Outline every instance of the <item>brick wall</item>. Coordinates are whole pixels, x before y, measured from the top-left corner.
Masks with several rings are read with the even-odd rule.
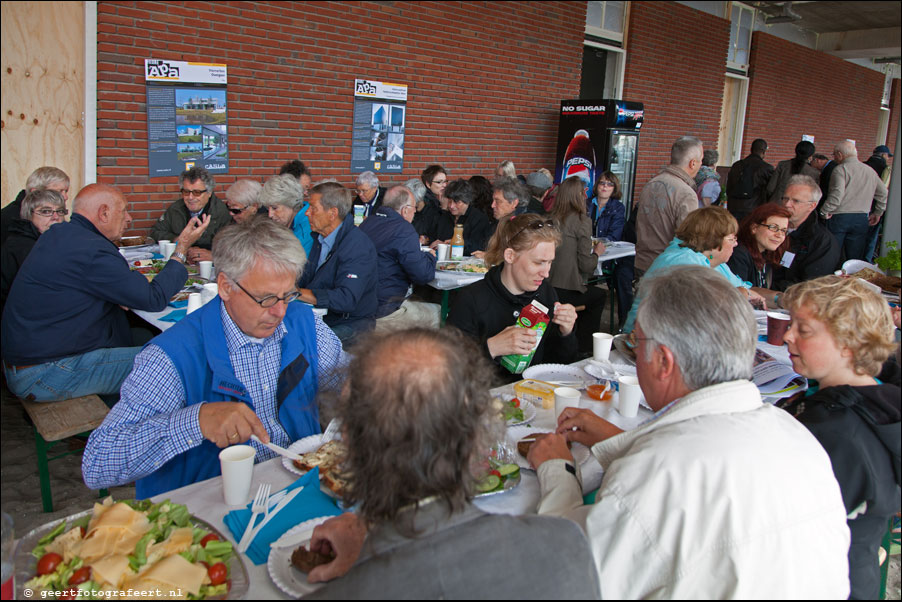
[[[623,99],[645,103],[645,120],[639,142],[636,188],[637,195],[643,184],[669,162],[671,144],[681,135],[698,136],[707,147],[716,148],[721,114],[725,67],[730,31],[730,21],[675,3],[667,2],[632,2],[630,11]]]
[[[848,138],[856,140],[861,160],[867,159],[874,147],[878,128],[884,78],[883,74],[781,39],[763,32],[754,32],[752,42],[749,74],[750,78],[744,139],[743,157],[747,154],[752,140],[763,137],[768,143],[767,160],[773,164],[794,156],[794,148],[804,134],[813,135],[817,152],[830,156],[835,142]]]
[[[229,64],[228,86],[230,174],[216,177],[220,193],[238,177],[266,178],[288,159],[301,157],[313,171],[315,179],[331,177],[347,185],[353,184],[350,166],[353,79],[363,78],[408,84],[409,90],[404,173],[388,178],[396,182],[417,176],[428,163],[441,162],[453,176],[489,175],[501,160],[512,159],[520,172],[554,166],[559,99],[578,95],[586,2],[415,2],[217,3],[101,2],[98,6],[98,181],[119,186],[132,202],[133,232],[142,233],[176,196],[177,177],[148,179],[143,60],[152,58]]]

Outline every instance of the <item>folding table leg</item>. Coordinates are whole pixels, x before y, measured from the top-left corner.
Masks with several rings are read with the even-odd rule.
[[[50,446],[40,434],[36,428],[34,428],[35,439],[38,462],[39,475],[43,512],[48,513],[53,511],[53,507],[47,452]]]

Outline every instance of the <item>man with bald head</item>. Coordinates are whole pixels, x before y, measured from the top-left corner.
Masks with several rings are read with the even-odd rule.
[[[92,183],[82,189],[74,200],[71,221],[58,224],[39,239],[21,268],[11,288],[2,319],[3,363],[8,386],[18,396],[31,401],[55,401],[91,394],[115,394],[131,369],[134,357],[141,348],[133,345],[125,308],[160,311],[187,280],[185,254],[207,228],[211,218],[192,218],[179,236],[175,253],[150,283],[144,275],[131,270],[116,245],[131,222],[125,197],[114,187]]]

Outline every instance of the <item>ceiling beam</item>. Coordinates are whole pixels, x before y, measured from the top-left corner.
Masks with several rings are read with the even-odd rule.
[[[817,44],[817,50],[843,58],[875,58],[891,56],[898,56],[902,51],[902,45],[899,40],[902,36],[902,28],[898,27],[823,33],[818,35]]]

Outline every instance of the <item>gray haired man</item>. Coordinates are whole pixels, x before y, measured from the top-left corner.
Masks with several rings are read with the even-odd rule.
[[[210,250],[215,235],[220,229],[230,224],[232,219],[227,207],[214,193],[215,184],[212,176],[205,168],[197,167],[182,172],[179,177],[180,192],[181,198],[170,205],[151,229],[149,235],[154,241],[165,240],[175,240],[194,216],[201,220],[205,214],[210,216],[210,225],[194,246]]]
[[[364,207],[364,218],[368,217],[383,204],[385,196],[386,189],[379,186],[379,180],[375,173],[370,171],[367,171],[360,174],[356,180],[355,189],[356,195],[352,204]]]
[[[806,428],[787,413],[763,401],[751,379],[758,329],[747,300],[713,270],[699,266],[682,266],[642,282],[635,337],[639,385],[654,417],[626,433],[587,409],[567,408],[559,416],[557,432],[538,441],[529,452],[529,462],[536,467],[542,493],[539,514],[568,517],[585,526],[602,586],[602,597],[623,599],[846,598],[849,592],[847,553],[850,541],[842,498],[827,454]],[[584,506],[578,469],[566,444],[567,440],[587,445],[605,472],[593,506]]]

